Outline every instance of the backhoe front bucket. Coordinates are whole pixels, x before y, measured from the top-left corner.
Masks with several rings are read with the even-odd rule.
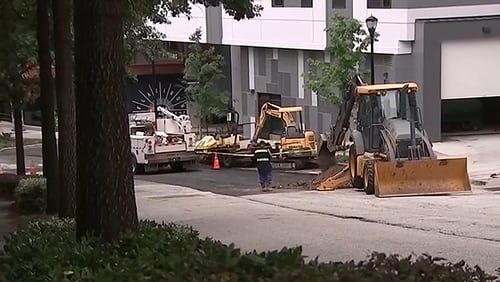
[[[434,195],[464,193],[471,193],[471,188],[467,168],[467,158],[463,157],[455,158],[442,158],[434,160],[415,160],[393,161],[375,161],[375,196],[380,197],[410,196],[427,195]]]

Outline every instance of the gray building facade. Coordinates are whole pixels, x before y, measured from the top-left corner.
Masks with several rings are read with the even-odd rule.
[[[339,111],[336,106],[328,103],[315,95],[309,89],[299,90],[303,83],[299,82],[302,75],[308,71],[307,59],[333,60],[322,51],[240,46],[222,46],[227,63],[225,88],[231,93],[233,106],[240,114],[242,123],[255,122],[259,114],[259,109],[263,102],[270,101],[285,106],[299,105],[304,107],[303,117],[306,128],[322,132],[328,132]],[[489,38],[500,38],[500,16],[445,16],[422,17],[415,19],[414,28],[414,39],[411,45],[411,54],[375,54],[376,83],[412,81],[419,83],[420,89],[418,96],[424,123],[432,141],[442,141],[442,120],[441,43],[451,40],[469,40]],[[367,4],[369,9],[419,9],[500,4],[500,0],[443,0],[439,1],[429,0],[368,0]],[[213,44],[221,44],[223,36],[221,13],[221,8],[207,8],[207,42]],[[354,0],[325,0],[327,22],[335,12],[353,17]],[[245,126],[243,132],[249,136],[252,132],[251,126]]]

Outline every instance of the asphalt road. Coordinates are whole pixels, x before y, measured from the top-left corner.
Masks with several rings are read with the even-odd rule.
[[[38,145],[33,145],[25,146],[24,152],[25,154],[25,159],[26,171],[29,172],[30,166],[32,162],[36,167],[38,172],[42,170],[42,148],[41,144],[36,144]],[[1,166],[3,172],[15,173],[16,169],[16,154],[15,149],[11,148],[7,149],[0,150],[0,162]]]
[[[257,171],[236,168],[228,169],[213,170],[210,166],[204,165],[198,165],[186,171],[182,172],[174,172],[167,170],[155,173],[151,173],[144,175],[137,175],[135,178],[139,180],[143,180],[165,184],[179,185],[203,191],[208,191],[220,194],[235,196],[240,196],[258,194],[262,193],[259,186]],[[276,168],[273,172],[273,184],[277,187],[276,192],[290,192],[299,189],[303,190],[310,182],[314,177],[313,175],[290,173],[283,172]],[[38,173],[42,171],[42,150],[41,145],[25,146],[25,160],[27,172],[29,172],[31,161],[36,165]],[[0,151],[0,164],[2,164],[2,172],[15,173],[16,169],[16,157],[14,148]]]
[[[172,172],[167,170],[161,172],[144,175],[139,175],[135,177],[138,180],[142,180],[166,184],[178,185],[195,189],[202,191],[206,191],[224,195],[239,196],[261,194],[257,171],[237,168],[214,170],[207,166],[200,165],[183,172]],[[275,192],[289,192],[306,189],[311,181],[316,176],[312,175],[285,172],[276,168],[273,172],[273,186],[276,187]]]

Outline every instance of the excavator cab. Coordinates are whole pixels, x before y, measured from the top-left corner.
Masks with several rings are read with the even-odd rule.
[[[285,108],[281,108],[277,111],[281,114],[281,119],[283,122],[283,128],[282,137],[286,139],[304,138],[304,132],[302,114],[302,107],[287,107]],[[285,122],[285,120],[289,120],[289,123]],[[287,114],[287,117],[283,116]]]
[[[254,143],[258,140],[266,140],[274,145],[274,150],[280,154],[280,158],[289,159],[304,160],[308,158],[312,158],[317,154],[316,141],[316,136],[314,132],[309,130],[305,130],[302,114],[303,109],[299,106],[293,107],[283,107],[267,102],[261,108],[260,115],[253,138]],[[301,163],[298,167],[302,167]]]

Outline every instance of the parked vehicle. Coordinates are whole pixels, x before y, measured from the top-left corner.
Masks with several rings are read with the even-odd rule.
[[[129,126],[131,142],[132,164],[132,169],[135,174],[140,174],[151,171],[157,171],[164,167],[170,166],[173,170],[180,171],[193,164],[199,161],[199,157],[194,151],[196,143],[196,135],[192,131],[191,122],[189,116],[185,115],[177,116],[166,109],[162,107],[158,107],[158,117],[156,117],[154,112],[136,112],[129,114]]]

